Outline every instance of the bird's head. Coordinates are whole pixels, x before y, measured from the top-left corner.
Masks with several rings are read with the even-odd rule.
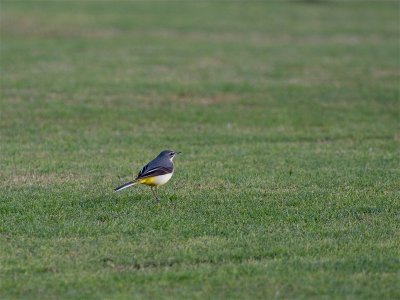
[[[161,157],[166,157],[170,159],[172,161],[173,159],[176,155],[181,153],[182,152],[178,152],[170,150],[166,150],[162,151],[159,155]]]

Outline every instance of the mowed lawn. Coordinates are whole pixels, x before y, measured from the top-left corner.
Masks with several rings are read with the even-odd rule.
[[[1,1],[0,70],[1,74],[0,129],[0,299],[160,299],[214,299],[297,298],[398,299],[400,279],[399,82],[399,3],[395,1],[254,1],[238,2],[72,1]],[[131,179],[143,165],[165,148],[184,152],[175,159],[176,171],[170,182],[159,191],[161,202],[155,205],[148,187],[140,186],[114,194],[113,188]]]

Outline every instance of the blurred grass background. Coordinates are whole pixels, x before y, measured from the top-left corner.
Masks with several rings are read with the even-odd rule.
[[[1,98],[0,107],[0,298],[58,298],[326,298],[398,298],[399,268],[399,3],[395,1],[249,1],[245,2],[143,1],[3,1],[0,5],[1,34],[0,39]],[[147,187],[139,187],[116,194],[111,189],[135,175],[142,165],[167,147],[184,153],[176,159],[176,171],[171,181],[160,190],[161,205],[154,205]]]

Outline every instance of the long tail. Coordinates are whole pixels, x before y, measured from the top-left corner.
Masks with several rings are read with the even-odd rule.
[[[115,192],[117,192],[129,187],[138,183],[137,181],[132,181],[128,182],[114,189]]]

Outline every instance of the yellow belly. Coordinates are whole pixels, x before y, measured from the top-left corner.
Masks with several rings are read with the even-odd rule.
[[[151,186],[159,186],[164,184],[167,183],[172,176],[172,173],[168,174],[145,178],[139,179],[139,183]]]

